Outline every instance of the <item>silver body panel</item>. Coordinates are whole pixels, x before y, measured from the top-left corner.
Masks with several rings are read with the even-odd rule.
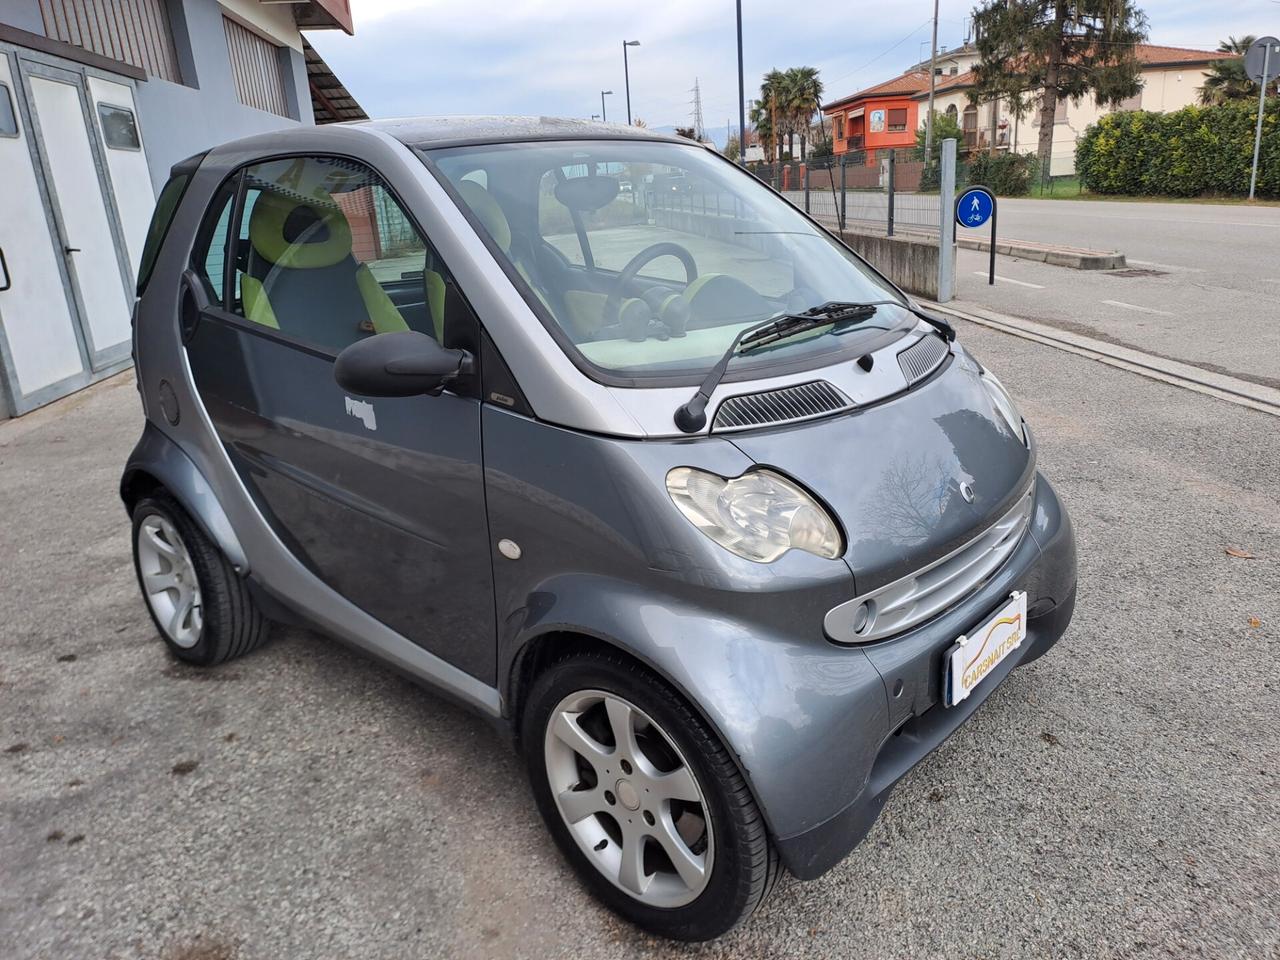
[[[1075,557],[1069,522],[1049,484],[1037,481],[1030,530],[1006,561],[969,595],[899,639],[869,646],[840,647],[823,636],[823,616],[846,600],[950,550],[1025,485],[1035,467],[1024,445],[1004,430],[963,351],[947,344],[948,360],[911,388],[896,355],[935,331],[903,315],[901,335],[877,350],[869,372],[849,359],[717,387],[707,421],[725,397],[825,379],[852,400],[852,408],[800,424],[693,437],[678,432],[671,417],[693,388],[617,388],[592,381],[563,352],[432,173],[394,131],[420,121],[341,125],[264,135],[213,149],[193,174],[138,311],[136,356],[148,427],[127,471],[148,472],[186,505],[244,574],[323,631],[369,652],[489,717],[518,723],[513,697],[525,649],[569,636],[593,639],[648,665],[695,706],[741,766],[788,867],[802,878],[825,871],[862,837],[895,780],[975,709],[982,696],[969,699],[962,711],[932,717],[936,728],[917,740],[890,737],[910,711],[927,713],[936,687],[933,651],[1017,588],[1063,612],[1057,621],[1046,613],[1021,659],[1037,657],[1059,637],[1074,603]],[[488,540],[520,545],[493,559],[497,662],[492,676],[476,677],[398,633],[334,590],[294,556],[248,492],[199,394],[178,328],[182,284],[197,227],[222,181],[243,164],[294,153],[341,154],[372,166],[422,227],[514,375],[535,416],[480,404]],[[832,506],[853,542],[847,556],[829,561],[795,549],[772,564],[754,564],[717,546],[674,511],[663,482],[671,466],[690,465],[732,477],[765,462],[790,472]],[[886,486],[911,453],[930,466],[928,490],[983,475],[977,505],[952,498],[910,545],[853,535],[884,526],[857,496]],[[447,143],[483,135],[495,124],[436,124]],[[159,384],[171,383],[177,423],[160,416]],[[558,136],[647,136],[578,126]],[[887,432],[901,448],[897,464],[885,454]],[[1008,450],[1018,451],[998,471],[987,467]],[[960,463],[956,451],[977,456],[978,463]],[[350,544],[353,563],[368,545]]]

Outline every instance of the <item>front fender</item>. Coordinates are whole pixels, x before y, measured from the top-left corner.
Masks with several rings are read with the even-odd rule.
[[[127,509],[131,510],[138,497],[140,485],[147,478],[165,489],[190,514],[230,561],[237,573],[243,575],[248,572],[248,561],[228,518],[207,481],[193,462],[178,445],[148,420],[142,435],[127,461],[120,484],[120,493]]]
[[[888,726],[887,700],[882,679],[861,650],[835,648],[820,637],[787,636],[757,622],[738,621],[615,578],[571,573],[548,581],[532,594],[508,643],[506,672],[519,649],[550,634],[586,634],[613,645],[641,661],[674,686],[702,714],[737,760],[776,838],[804,832],[836,814],[864,785]]]

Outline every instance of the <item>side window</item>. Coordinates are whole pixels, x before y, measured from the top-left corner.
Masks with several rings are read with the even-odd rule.
[[[238,178],[233,176],[214,196],[197,233],[192,256],[192,268],[202,282],[211,303],[222,304],[224,300],[225,269],[228,246],[228,230]]]
[[[450,307],[458,313],[457,297],[447,297],[450,281],[435,255],[382,179],[365,165],[341,157],[292,157],[251,165],[244,170],[242,210],[235,231],[235,284],[230,297],[230,309],[250,321],[278,331],[306,345],[336,353],[364,336],[414,329],[443,340]]]

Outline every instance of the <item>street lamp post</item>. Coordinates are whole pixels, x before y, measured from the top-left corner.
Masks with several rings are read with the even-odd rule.
[[[629,84],[629,70],[627,50],[628,47],[640,45],[640,41],[636,40],[626,41],[622,42],[624,57],[624,76],[627,114],[627,124],[631,126],[632,120]]]
[[[605,104],[605,96],[614,94],[612,90],[602,90],[601,93],[602,117],[602,122],[607,122],[607,112]]]
[[[745,95],[743,61],[742,20],[742,9],[741,0],[737,0],[736,5],[737,30],[738,78],[739,100],[739,153],[738,162],[740,166],[745,166],[746,135],[745,130]]]

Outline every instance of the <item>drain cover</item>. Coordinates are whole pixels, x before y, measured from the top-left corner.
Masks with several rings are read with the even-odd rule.
[[[1116,277],[1146,277],[1163,276],[1168,275],[1168,271],[1163,271],[1146,268],[1130,268],[1118,270],[1107,271],[1105,275]]]

